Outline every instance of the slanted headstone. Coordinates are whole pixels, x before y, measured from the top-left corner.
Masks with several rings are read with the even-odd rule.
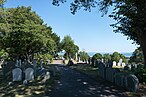
[[[50,72],[46,72],[46,73],[43,80],[42,79],[41,83],[45,83],[46,81],[50,79]]]
[[[127,76],[126,79],[126,88],[131,91],[135,92],[138,91],[139,87],[139,82],[138,78],[134,75],[131,74]]]
[[[34,80],[34,70],[31,68],[27,68],[25,71],[25,80],[31,81],[29,80]]]
[[[13,81],[21,81],[22,79],[22,70],[20,68],[16,68],[12,70],[12,75]]]

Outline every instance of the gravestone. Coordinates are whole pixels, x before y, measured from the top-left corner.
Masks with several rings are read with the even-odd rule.
[[[16,68],[12,70],[12,77],[13,81],[21,81],[22,79],[22,70],[20,68]]]
[[[113,61],[113,66],[116,66],[116,61]]]
[[[106,80],[111,81],[109,82],[114,82],[114,78],[115,70],[111,68],[107,68],[106,71]]]
[[[125,78],[124,74],[120,73],[116,73],[118,74],[115,74],[115,84],[122,87],[125,87]]]
[[[31,80],[34,80],[34,70],[31,68],[27,68],[25,71],[25,80],[29,80],[27,81]]]
[[[124,68],[124,70],[130,70],[130,68],[126,65]]]
[[[122,65],[122,61],[124,60],[120,59],[118,63],[118,66],[121,66]]]
[[[138,91],[139,87],[139,82],[138,78],[134,75],[131,74],[126,77],[126,81],[125,85],[126,83],[126,88],[131,91],[135,92]]]
[[[11,61],[7,62],[6,61],[3,65],[3,70],[2,68],[4,76],[4,77],[8,78],[8,79],[12,77],[12,71],[15,67],[16,69],[15,62]]]
[[[18,65],[20,68],[22,65],[21,60],[19,60]]]
[[[99,76],[104,79],[106,79],[106,69],[105,64],[101,63],[99,63]]]
[[[4,65],[4,60],[1,59],[0,62],[0,68],[1,70],[3,63]]]
[[[33,63],[34,75],[36,78],[36,73],[37,67],[36,69],[37,63],[37,59],[36,61],[34,58]]]
[[[123,62],[121,65],[123,68],[127,65]]]

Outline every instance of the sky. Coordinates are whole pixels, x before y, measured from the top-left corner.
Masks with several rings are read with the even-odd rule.
[[[87,52],[98,52],[111,53],[116,51],[121,53],[126,52],[132,52],[139,46],[131,43],[134,41],[130,40],[127,40],[127,36],[123,36],[122,34],[113,32],[113,28],[109,25],[115,23],[115,21],[111,18],[108,17],[108,15],[106,15],[103,17],[101,17],[101,13],[98,10],[98,8],[95,8],[90,12],[83,11],[82,9],[78,11],[75,15],[72,15],[70,9],[70,3],[68,2],[64,4],[62,4],[58,7],[52,5],[52,0],[8,0],[8,2],[3,6],[7,8],[22,6],[30,6],[32,7],[32,11],[35,11],[44,21],[44,23],[53,28],[53,32],[57,33],[58,37],[59,35],[62,40],[66,35],[70,35],[73,40],[74,40],[75,44],[79,46],[80,50],[83,50]]]

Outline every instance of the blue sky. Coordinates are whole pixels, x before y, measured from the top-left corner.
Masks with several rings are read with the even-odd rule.
[[[101,52],[110,53],[116,51],[123,53],[121,52],[132,52],[136,49],[137,45],[133,44],[132,45],[132,41],[126,39],[128,38],[119,33],[114,33],[112,27],[110,27],[110,24],[114,23],[114,21],[106,15],[103,17],[101,17],[101,13],[98,10],[98,8],[92,10],[92,12],[86,12],[82,10],[80,10],[74,15],[73,16],[70,12],[69,3],[66,3],[59,6],[60,7],[53,6],[51,2],[53,0],[8,0],[8,1],[5,5],[5,7],[9,7],[26,6],[31,6],[33,11],[37,11],[36,12],[44,21],[46,23],[53,28],[53,31],[59,36],[60,36],[62,40],[64,36],[69,35],[71,36],[74,41],[80,48],[82,50],[93,52]]]

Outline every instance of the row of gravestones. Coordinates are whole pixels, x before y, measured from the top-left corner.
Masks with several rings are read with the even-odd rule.
[[[22,61],[20,60],[15,62],[13,61],[5,62],[2,64],[2,68],[4,77],[9,79],[10,77],[11,79],[11,73],[13,69],[18,68],[19,68],[23,71],[24,71],[28,68],[32,68],[34,70],[34,74],[35,76],[40,75],[44,75],[45,71],[42,65],[43,62],[41,60],[40,65],[38,68],[36,61],[35,59],[33,62],[34,63],[31,63],[27,61],[20,62]]]
[[[22,81],[23,72],[20,68],[16,68],[12,70],[12,80],[15,81]],[[25,76],[25,80],[30,81],[30,80],[34,80],[34,70],[31,68],[27,68],[24,72]]]
[[[98,64],[99,68],[99,76],[103,79],[107,80],[117,85],[118,86],[124,87],[125,88],[131,91],[132,91],[136,92],[139,88],[139,81],[137,77],[135,75],[127,73],[121,72],[120,73],[120,69],[117,68],[113,69],[112,67],[107,67],[107,65],[101,62],[101,63]]]

